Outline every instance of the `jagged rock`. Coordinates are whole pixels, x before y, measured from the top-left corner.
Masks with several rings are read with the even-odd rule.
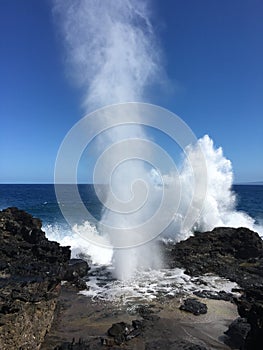
[[[87,286],[85,281],[85,277],[87,277],[88,272],[90,268],[87,262],[81,259],[70,259],[69,263],[64,276],[63,279],[69,282],[73,285],[79,290],[83,290],[87,289]]]
[[[227,344],[232,348],[240,349],[244,349],[244,346],[246,338],[251,328],[251,327],[247,321],[247,319],[239,317],[231,323],[228,329],[225,333],[228,337],[226,341]]]
[[[216,228],[209,232],[198,233],[184,241],[179,242],[170,249],[170,257],[172,267],[178,267],[185,268],[188,274],[194,276],[199,276],[208,273],[214,273],[218,275],[229,279],[236,282],[244,288],[250,287],[252,285],[259,286],[263,285],[263,242],[257,233],[245,228],[230,228],[225,227],[221,228]]]
[[[64,277],[65,280],[69,281],[73,281],[77,278],[81,278],[87,276],[87,274],[90,268],[89,267],[87,262],[81,259],[70,259],[68,267]]]
[[[206,304],[202,303],[197,300],[193,298],[189,298],[185,300],[183,305],[180,306],[180,310],[186,311],[192,313],[197,316],[201,314],[206,314],[207,312],[207,308]]]
[[[263,242],[257,233],[245,228],[225,228],[216,228],[210,232],[198,233],[184,241],[178,243],[169,248],[170,262],[170,266],[184,268],[189,275],[198,276],[208,273],[213,273],[226,278],[239,284],[243,293],[242,297],[238,299],[234,299],[238,306],[238,311],[240,316],[246,318],[251,328],[247,335],[244,346],[244,349],[254,350],[262,348],[263,340]]]
[[[108,332],[107,332],[109,336],[114,338],[114,340],[117,345],[121,345],[124,341],[128,341],[140,335],[141,333],[142,326],[142,322],[138,320],[134,320],[131,325],[124,322],[121,322],[113,324],[108,330]]]
[[[0,346],[1,350],[18,349],[39,349],[42,341],[51,324],[53,318],[57,300],[60,290],[60,283],[65,273],[70,257],[70,251],[69,247],[62,247],[56,242],[51,242],[45,237],[45,233],[41,229],[42,224],[40,220],[33,217],[29,214],[16,208],[9,208],[0,212],[0,303]]]
[[[224,291],[218,291],[220,292],[205,290],[201,290],[203,291],[194,291],[193,294],[201,298],[205,298],[209,299],[220,300],[229,301],[233,302],[233,295],[232,293],[228,293]]]
[[[247,335],[245,343],[244,349],[258,350],[262,349],[263,337],[263,288],[255,288],[251,287],[250,289],[247,289],[242,297],[236,301],[238,306],[238,311],[241,317],[246,318],[250,326],[250,330]]]

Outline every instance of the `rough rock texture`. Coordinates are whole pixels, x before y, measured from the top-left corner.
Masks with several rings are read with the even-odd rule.
[[[221,300],[233,302],[233,294],[228,292],[223,291],[215,292],[217,291],[204,290],[200,290],[198,291],[194,291],[193,294],[201,298],[204,298],[217,300]]]
[[[229,338],[226,342],[231,348],[239,349],[243,349],[244,347],[246,338],[251,328],[249,324],[245,318],[244,318],[238,317],[240,318],[235,319],[230,325],[228,329],[225,333]]]
[[[197,316],[202,314],[206,314],[207,312],[207,308],[206,304],[202,303],[197,300],[193,298],[189,298],[185,300],[183,305],[180,306],[180,310],[181,310],[192,313]]]
[[[263,288],[261,287],[255,288],[251,287],[251,288],[245,290],[245,292],[240,299],[236,301],[238,306],[238,311],[240,316],[246,318],[251,328],[247,335],[245,343],[245,349],[261,350],[263,342]]]
[[[237,303],[240,316],[246,318],[251,328],[247,335],[245,340],[244,349],[261,349],[263,341],[263,242],[257,233],[245,228],[216,228],[210,232],[198,233],[186,240],[178,243],[170,247],[170,257],[172,266],[185,268],[187,273],[191,275],[196,276],[208,273],[213,273],[236,282],[240,285],[243,291],[242,297],[234,302]]]
[[[134,320],[131,325],[127,323],[123,322],[113,324],[108,330],[108,334],[109,336],[114,338],[114,342],[118,345],[120,345],[126,341],[128,341],[140,335],[143,325],[142,327],[142,322],[138,320]]]
[[[89,272],[90,268],[87,262],[81,259],[70,259],[69,263],[68,264],[67,269],[63,277],[64,280],[70,282],[70,284],[74,286],[79,290],[83,290],[87,289],[85,278],[87,278],[88,270]]]
[[[31,350],[39,349],[42,341],[51,324],[53,317],[56,304],[56,300],[60,290],[60,283],[67,269],[70,253],[69,247],[61,247],[57,242],[51,242],[45,237],[45,233],[41,230],[42,222],[23,211],[14,208],[9,208],[0,212],[0,238],[1,242],[0,249],[0,350],[10,349]]]
[[[263,242],[257,233],[245,228],[216,228],[212,231],[201,233],[196,233],[196,235],[174,245],[171,254],[173,261],[172,265],[174,266],[186,268],[186,273],[195,276],[199,276],[206,273],[214,273],[234,281],[244,288],[252,285],[261,286],[263,278]]]

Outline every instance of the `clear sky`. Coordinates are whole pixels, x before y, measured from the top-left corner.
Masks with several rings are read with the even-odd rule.
[[[263,181],[263,1],[256,0],[153,0],[153,21],[163,54],[168,83],[164,86],[153,86],[149,93],[149,101],[169,109],[184,119],[198,137],[209,134],[217,146],[222,146],[226,157],[232,161],[236,182]],[[1,32],[0,47],[0,114],[1,118],[0,159],[0,183],[33,183],[52,182],[54,165],[58,148],[66,133],[85,113],[82,104],[83,91],[71,82],[66,73],[65,55],[63,46],[52,16],[52,2],[44,0],[0,0],[0,28]]]

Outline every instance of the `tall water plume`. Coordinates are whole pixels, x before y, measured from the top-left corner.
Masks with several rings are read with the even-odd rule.
[[[135,0],[78,0],[73,2],[68,0],[55,0],[54,5],[55,17],[61,27],[67,51],[67,60],[71,67],[70,74],[74,79],[84,90],[84,104],[86,112],[90,112],[100,107],[130,101],[144,101],[147,88],[160,74],[159,53],[150,19],[151,15],[147,1]],[[141,247],[134,248],[134,237],[124,237],[110,234],[110,239],[114,247],[122,245],[125,238],[127,249],[116,249],[113,259],[117,278],[131,278],[136,269],[158,267],[160,262],[157,246],[149,243]],[[144,162],[133,159],[127,162],[124,161],[120,168],[117,163],[114,172],[114,179],[108,179],[111,185],[111,191],[124,202],[132,202],[133,194],[131,188],[134,182],[139,178],[146,184],[150,179],[148,175],[149,171]],[[120,147],[108,155],[111,160],[122,153],[129,152],[131,145],[125,141],[132,138],[147,139],[143,129],[139,124],[129,127],[122,127],[112,128],[98,138],[98,144],[102,151],[111,145],[123,141]],[[143,219],[142,214],[130,217],[127,215],[123,217],[106,208],[103,212],[102,221],[112,226],[117,226],[124,229],[128,227],[140,224]],[[105,203],[108,208],[112,205],[109,198]],[[140,203],[144,200],[140,194]],[[146,190],[141,193],[147,196]],[[134,231],[133,235],[139,235]]]

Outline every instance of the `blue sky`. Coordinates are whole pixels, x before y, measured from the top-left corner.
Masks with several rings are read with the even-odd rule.
[[[153,21],[163,54],[163,59],[168,81],[165,85],[154,85],[148,93],[148,101],[169,109],[181,117],[192,129],[198,138],[209,133],[217,146],[222,146],[226,157],[232,161],[236,182],[263,181],[263,20],[263,4],[261,0],[153,0]],[[52,1],[18,0],[0,0],[0,26],[1,30],[0,49],[0,75],[1,79],[0,92],[1,138],[0,183],[33,183],[52,182],[55,159],[60,144],[68,130],[85,114],[82,104],[83,91],[68,78],[63,45],[52,17]]]

